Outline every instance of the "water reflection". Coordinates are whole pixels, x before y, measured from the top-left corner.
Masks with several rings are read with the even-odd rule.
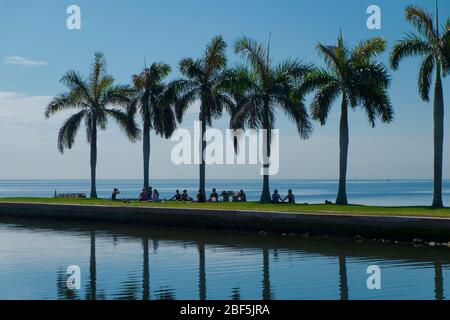
[[[150,300],[150,276],[149,255],[149,239],[144,237],[142,241],[143,253],[143,278],[142,287],[143,291],[142,296],[142,300]]]
[[[339,255],[339,279],[340,299],[343,300],[348,300],[349,298],[348,280],[347,275],[347,270],[346,257],[343,255]]]
[[[65,239],[80,237],[87,240],[79,252],[86,252],[86,268],[88,275],[83,283],[83,291],[67,290],[65,267],[60,261],[52,273],[56,278],[56,298],[71,300],[83,299],[96,300],[108,299],[145,300],[200,299],[260,299],[264,300],[326,297],[333,290],[333,299],[349,300],[351,287],[351,299],[372,298],[377,299],[388,298],[399,299],[408,298],[445,299],[445,287],[449,282],[450,253],[448,249],[403,247],[362,243],[273,238],[228,234],[179,231],[159,229],[151,230],[136,228],[127,229],[105,226],[92,230],[80,225],[40,224],[24,221],[5,226],[5,222],[0,222],[0,229],[19,235],[28,234],[31,240],[37,234],[46,236],[36,238],[35,243],[54,237]],[[367,265],[380,264],[386,277],[385,285],[394,289],[377,292],[365,292],[366,272]],[[411,279],[427,279],[416,288],[402,289],[411,283]],[[5,261],[0,261],[0,272],[14,272]],[[51,288],[45,295],[32,297],[38,299],[43,299],[51,296]],[[108,273],[101,271],[104,263],[108,266]],[[355,270],[359,270],[359,275],[355,276]],[[15,252],[16,248],[12,247],[10,252]],[[0,298],[6,298],[0,291]],[[51,254],[59,254],[49,249]],[[31,256],[36,260],[40,257]]]
[[[271,285],[270,282],[270,268],[269,257],[269,253],[268,249],[263,249],[262,255],[263,257],[263,271],[262,292],[262,299],[267,301],[272,299]]]

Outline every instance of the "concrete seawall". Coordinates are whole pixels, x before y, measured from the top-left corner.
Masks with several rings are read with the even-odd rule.
[[[319,214],[310,213],[306,214],[216,210],[163,208],[94,206],[76,205],[0,203],[0,218],[35,219],[68,221],[86,223],[106,223],[136,225],[163,226],[182,228],[194,228],[220,230],[257,232],[262,231],[280,233],[311,233],[319,235],[329,235],[343,237],[353,237],[357,235],[372,238],[386,238],[398,240],[410,240],[417,238],[429,241],[439,241],[448,242],[450,238],[450,219],[444,218],[396,217]]]

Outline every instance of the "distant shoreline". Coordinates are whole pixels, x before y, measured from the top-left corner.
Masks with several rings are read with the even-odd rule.
[[[295,236],[307,234],[348,238],[386,239],[404,241],[412,241],[417,238],[426,241],[438,241],[447,243],[450,239],[450,209],[435,210],[423,207],[400,208],[386,208],[351,206],[347,208],[336,206],[333,213],[332,206],[312,205],[308,206],[274,205],[263,206],[255,203],[239,204],[185,204],[181,203],[147,204],[134,203],[129,205],[105,200],[66,200],[48,199],[46,204],[43,199],[0,200],[0,218],[72,221],[90,224],[103,223],[130,225],[169,226],[167,227],[220,230],[243,232],[274,233]],[[379,210],[379,214],[371,210]],[[426,217],[426,211],[431,214]]]

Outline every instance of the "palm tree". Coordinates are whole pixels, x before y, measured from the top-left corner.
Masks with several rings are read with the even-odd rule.
[[[261,203],[270,203],[269,173],[272,136],[277,112],[282,111],[293,121],[297,128],[301,138],[306,139],[310,136],[312,129],[308,114],[303,99],[303,93],[297,84],[313,68],[296,60],[287,60],[274,67],[270,58],[269,49],[246,37],[242,37],[236,41],[234,47],[235,53],[240,54],[246,59],[248,65],[240,66],[234,69],[234,75],[240,91],[239,95],[233,94],[238,109],[234,114],[231,125],[233,129],[243,129],[248,128],[256,130],[260,129],[264,130],[263,139],[264,159],[265,157],[263,184]]]
[[[363,108],[367,115],[370,124],[375,127],[376,118],[380,118],[383,123],[391,123],[394,113],[387,90],[390,84],[390,77],[385,66],[372,60],[375,56],[381,54],[386,49],[386,42],[380,38],[374,38],[362,41],[354,48],[350,49],[346,44],[341,33],[338,38],[336,46],[327,46],[320,43],[316,48],[325,61],[327,68],[318,70],[310,74],[304,84],[305,90],[315,90],[315,96],[311,104],[311,115],[315,120],[319,120],[321,125],[325,125],[333,103],[341,96],[340,121],[340,156],[339,187],[336,203],[342,205],[348,205],[346,188],[349,135],[348,112],[350,106],[354,110],[359,106]]]
[[[433,16],[423,9],[416,6],[408,6],[405,12],[406,20],[412,24],[418,33],[409,33],[401,40],[396,43],[391,53],[391,67],[395,70],[397,70],[401,61],[405,58],[411,56],[419,56],[423,57],[418,78],[418,86],[420,95],[422,100],[428,102],[430,90],[433,78],[433,72],[435,73],[433,118],[434,124],[434,194],[432,206],[436,208],[443,208],[442,191],[443,158],[444,122],[444,104],[442,82],[442,77],[448,75],[450,71],[450,19],[447,19],[441,34],[438,18],[438,9],[436,15],[436,25],[434,25]]]
[[[176,128],[176,124],[175,113],[173,108],[176,97],[176,92],[174,86],[165,83],[164,80],[169,74],[171,70],[169,65],[162,63],[153,63],[149,68],[145,68],[143,72],[133,76],[133,83],[135,88],[138,93],[136,97],[133,101],[129,110],[129,115],[133,117],[138,108],[141,115],[143,123],[143,151],[144,173],[144,188],[149,188],[149,172],[150,150],[150,132],[152,129],[159,135],[167,139],[171,137]]]
[[[225,90],[226,84],[231,74],[226,70],[227,60],[225,53],[227,45],[221,36],[216,36],[209,43],[203,56],[198,59],[186,58],[180,61],[179,66],[181,72],[185,79],[176,81],[176,87],[179,93],[179,99],[176,105],[177,120],[181,123],[184,115],[189,106],[196,101],[200,101],[200,108],[199,119],[201,127],[201,150],[200,173],[200,189],[205,192],[205,181],[206,169],[204,155],[206,144],[205,138],[206,126],[212,126],[213,119],[217,119],[221,117],[224,109],[231,110],[233,103]]]
[[[130,122],[126,112],[119,109],[111,108],[107,107],[111,105],[120,106],[126,106],[130,103],[133,90],[128,86],[114,84],[114,78],[106,73],[106,65],[104,57],[102,53],[96,53],[89,78],[85,78],[77,72],[73,71],[69,71],[60,81],[68,87],[69,91],[55,97],[46,108],[45,115],[47,119],[59,111],[76,109],[81,110],[67,119],[59,131],[58,140],[58,150],[62,153],[67,149],[71,149],[74,143],[75,138],[82,121],[85,121],[87,140],[90,146],[91,188],[90,198],[97,198],[96,183],[97,145],[97,128],[105,130],[109,116],[113,118],[132,141],[137,139],[139,135],[139,131],[134,122]]]

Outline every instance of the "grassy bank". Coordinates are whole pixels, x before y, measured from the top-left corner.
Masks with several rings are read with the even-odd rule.
[[[381,216],[409,216],[432,217],[446,217],[450,218],[450,208],[440,209],[433,209],[429,207],[386,207],[364,206],[309,205],[301,205],[303,204],[293,205],[284,204],[276,205],[272,204],[264,205],[255,202],[241,203],[207,203],[201,204],[197,203],[181,202],[143,203],[136,201],[125,203],[121,201],[115,201],[99,199],[64,199],[42,198],[1,198],[0,203],[11,203],[56,204],[91,205],[113,206],[117,207],[124,206],[131,207],[172,208],[216,209],[223,210],[243,210],[265,212],[312,213],[356,215]]]

